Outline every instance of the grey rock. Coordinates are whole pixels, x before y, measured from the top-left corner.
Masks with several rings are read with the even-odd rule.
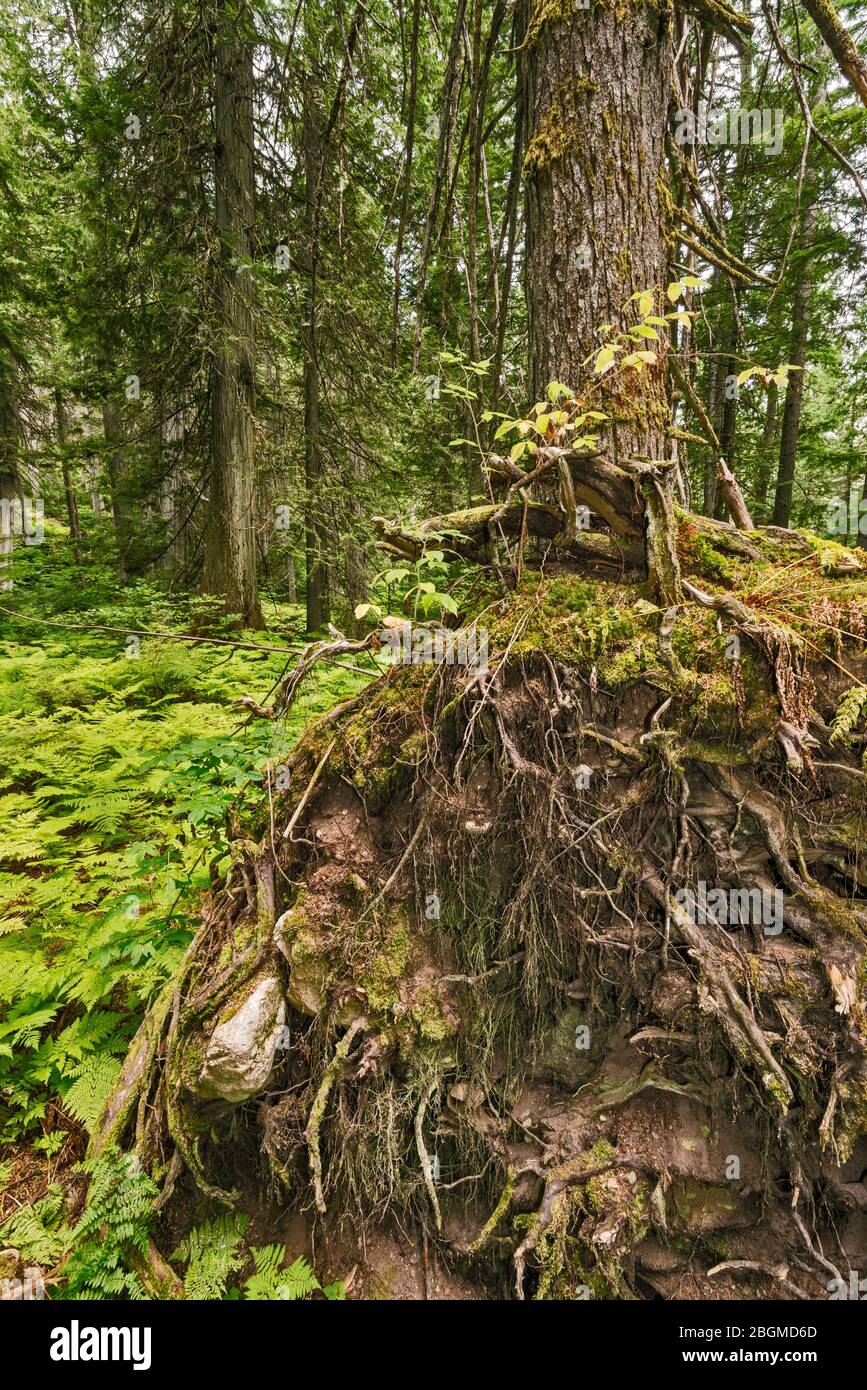
[[[220,1021],[211,1036],[200,1075],[197,1090],[202,1099],[221,1099],[233,1104],[238,1104],[260,1093],[266,1086],[274,1066],[276,1051],[282,1036],[286,1015],[286,1006],[280,981],[275,975],[264,975],[256,980],[241,1004],[228,1016]]]

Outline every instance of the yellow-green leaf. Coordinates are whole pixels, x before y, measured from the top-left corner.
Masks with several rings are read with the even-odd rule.
[[[602,374],[610,368],[615,359],[617,349],[611,346],[605,346],[598,352],[594,366],[594,371],[598,374]]]

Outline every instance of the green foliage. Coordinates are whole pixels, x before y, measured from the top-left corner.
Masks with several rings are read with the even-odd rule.
[[[113,1299],[125,1296],[136,1300],[146,1297],[141,1285],[129,1266],[130,1251],[145,1252],[154,1215],[153,1202],[158,1192],[156,1185],[140,1168],[136,1159],[112,1149],[78,1166],[90,1179],[86,1208],[71,1234],[71,1254],[64,1267],[64,1297],[79,1299]]]
[[[830,742],[844,745],[850,742],[850,736],[855,730],[862,716],[867,710],[867,686],[856,685],[849,688],[841,697],[831,725]]]
[[[23,1258],[46,1268],[52,1267],[70,1246],[70,1232],[64,1217],[63,1189],[59,1183],[53,1183],[46,1194],[35,1202],[16,1211],[0,1226],[0,1246],[10,1246],[20,1251]],[[0,1182],[4,1177],[0,1171]]]
[[[321,1291],[330,1301],[344,1301],[347,1294],[341,1280],[323,1287],[320,1283],[308,1262],[302,1257],[297,1258],[288,1268],[283,1268],[285,1249],[281,1244],[250,1249],[257,1271],[244,1284],[244,1299],[255,1301],[271,1300],[296,1301],[310,1297],[314,1292]]]
[[[242,727],[231,702],[243,694],[265,695],[286,665],[279,655],[208,648],[141,639],[141,656],[128,659],[122,636],[58,632],[18,622],[0,648],[0,1030],[0,1140],[36,1135],[46,1120],[48,1099],[58,1097],[72,1117],[91,1128],[145,1006],[174,968],[197,926],[200,897],[229,864],[228,812],[256,809],[267,761],[288,754],[307,717],[363,683],[363,677],[325,667],[309,682],[285,727],[275,730],[266,720]],[[113,602],[72,615],[77,623],[181,631],[207,614],[208,604],[167,599],[153,586],[132,584]],[[73,594],[61,544],[22,554],[21,570],[33,582],[15,587],[16,609],[41,614]],[[103,568],[94,568],[94,590],[110,592]]]
[[[245,1215],[223,1213],[212,1220],[194,1228],[174,1253],[173,1258],[187,1265],[184,1283],[185,1298],[199,1300],[218,1299],[224,1296],[229,1275],[244,1266],[244,1256],[242,1252],[243,1235],[249,1220]]]
[[[343,1282],[337,1281],[323,1288],[306,1259],[299,1257],[288,1268],[284,1268],[286,1254],[284,1245],[275,1244],[245,1249],[243,1239],[249,1218],[239,1214],[223,1214],[194,1228],[174,1253],[173,1258],[187,1265],[184,1281],[185,1299],[237,1299],[240,1290],[228,1287],[230,1276],[243,1269],[251,1256],[256,1270],[243,1284],[242,1297],[249,1301],[297,1301],[309,1298],[314,1292],[322,1292],[327,1299],[336,1301],[346,1299]]]

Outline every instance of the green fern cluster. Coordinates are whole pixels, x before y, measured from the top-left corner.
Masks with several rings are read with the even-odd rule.
[[[35,1263],[45,1269],[53,1267],[69,1248],[71,1236],[65,1217],[63,1188],[58,1182],[50,1185],[46,1194],[30,1205],[19,1208],[0,1226],[0,1246],[13,1248],[19,1251],[25,1262]]]
[[[245,1258],[242,1252],[243,1235],[250,1219],[240,1214],[222,1214],[214,1219],[194,1228],[174,1253],[173,1258],[187,1265],[184,1283],[185,1298],[196,1300],[215,1300],[223,1297],[230,1274],[242,1268]]]
[[[131,1251],[145,1252],[154,1215],[153,1203],[159,1189],[132,1157],[109,1150],[95,1159],[85,1161],[79,1168],[90,1176],[86,1209],[71,1234],[71,1253],[64,1267],[63,1297],[75,1299],[114,1299],[122,1297],[142,1299],[146,1296],[129,1263]]]
[[[0,652],[0,1014],[0,1142],[28,1137],[50,1154],[62,1140],[45,1133],[48,1101],[58,1098],[71,1116],[89,1128],[97,1116],[146,1004],[175,966],[196,928],[201,896],[228,864],[227,811],[239,801],[252,809],[260,800],[265,763],[276,754],[275,737],[289,749],[306,719],[361,683],[359,677],[330,669],[309,691],[279,736],[265,720],[241,729],[231,702],[243,694],[265,695],[286,665],[282,656],[141,640],[140,656],[128,659],[123,634],[72,633],[5,619]],[[207,600],[173,600],[147,583],[128,585],[119,596],[108,568],[90,567],[84,588],[49,543],[23,556],[13,599],[17,610],[83,624],[181,631],[215,622]]]
[[[256,1270],[243,1284],[243,1299],[250,1301],[300,1301],[321,1291],[328,1300],[338,1301],[346,1298],[344,1285],[338,1281],[323,1287],[306,1259],[300,1257],[285,1268],[286,1248],[279,1244],[246,1248],[242,1242],[249,1218],[239,1214],[222,1214],[214,1219],[194,1228],[174,1253],[173,1258],[187,1265],[184,1281],[184,1298],[197,1300],[238,1299],[238,1288],[227,1289],[230,1276],[239,1271],[252,1259]]]
[[[346,1297],[345,1287],[341,1280],[322,1286],[305,1258],[299,1257],[287,1268],[283,1267],[285,1259],[285,1247],[281,1245],[270,1245],[250,1249],[257,1271],[244,1284],[244,1299],[255,1301],[296,1301],[308,1298],[315,1292],[321,1291],[329,1301],[344,1301]]]

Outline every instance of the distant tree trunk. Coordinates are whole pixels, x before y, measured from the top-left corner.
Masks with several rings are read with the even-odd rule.
[[[14,504],[18,494],[18,454],[20,434],[20,426],[11,371],[0,357],[0,590],[12,589],[11,565],[14,542]]]
[[[560,380],[577,389],[587,374],[581,363],[598,343],[597,330],[604,324],[618,322],[632,292],[664,284],[667,260],[657,180],[664,176],[664,141],[672,75],[672,55],[666,19],[657,6],[632,7],[627,23],[609,6],[595,5],[556,17],[569,7],[546,6],[539,0],[529,8],[523,56],[527,145],[524,163],[527,223],[526,285],[529,317],[530,399],[541,399],[550,381]],[[654,369],[639,377],[633,389],[604,403],[614,416],[613,443],[618,457],[667,458],[668,409],[662,371]]]
[[[789,527],[792,507],[793,488],[804,386],[804,372],[812,293],[811,243],[816,221],[816,206],[814,201],[809,204],[804,218],[801,245],[802,255],[799,259],[793,297],[792,325],[788,361],[790,365],[799,368],[789,374],[782,419],[779,462],[772,522],[776,526]]]
[[[320,629],[329,621],[328,580],[325,552],[325,529],[322,524],[323,511],[319,381],[319,349],[317,275],[319,254],[318,241],[318,204],[320,197],[319,183],[322,167],[320,115],[316,98],[309,89],[305,95],[303,113],[303,154],[305,173],[305,224],[309,278],[302,318],[302,343],[304,355],[303,383],[305,444],[305,545],[306,567],[306,624],[308,633]]]
[[[73,551],[76,563],[81,563],[82,558],[81,539],[82,535],[78,511],[77,499],[66,452],[67,436],[67,420],[65,403],[61,391],[55,389],[55,411],[58,443],[61,457],[61,468],[70,533],[73,545]]]
[[[128,566],[131,536],[131,530],[123,451],[123,429],[122,412],[119,400],[113,395],[103,401],[102,412],[106,471],[108,479],[113,522],[118,549],[118,573],[121,580],[128,578]]]
[[[760,453],[756,489],[757,511],[760,520],[765,518],[776,430],[778,398],[778,388],[775,382],[769,382],[764,425],[760,447]]]
[[[220,243],[216,263],[215,295],[218,339],[214,357],[209,508],[205,536],[204,591],[224,596],[226,611],[239,614],[245,627],[263,626],[256,572],[255,462],[255,365],[254,286],[249,266],[254,218],[254,155],[252,11],[244,0],[238,6],[219,0],[215,42],[215,219]]]
[[[481,58],[482,0],[470,0],[469,62],[468,164],[466,272],[470,320],[470,357],[475,363],[481,359],[481,335],[478,278],[478,211],[481,169],[481,136],[483,75]],[[481,461],[477,450],[466,446],[466,483],[468,504],[482,495],[483,485]],[[472,437],[474,414],[472,404],[467,401],[465,435]],[[480,400],[480,381],[476,387],[476,406]]]
[[[391,332],[391,363],[394,368],[397,362],[397,352],[400,300],[402,251],[409,211],[415,134],[419,50],[419,37],[421,0],[413,0],[412,25],[410,43],[410,79],[406,118],[406,132],[403,156],[403,189],[394,257],[394,275]]]
[[[493,371],[493,404],[498,406],[504,385],[503,376],[504,347],[517,238],[517,217],[521,178],[521,159],[523,148],[523,88],[519,72],[516,76],[516,104],[513,146],[501,241],[505,239],[505,257],[497,317]],[[523,39],[522,25],[525,16],[518,10],[513,28],[513,41],[516,48]],[[499,265],[492,268],[495,276],[499,274]]]
[[[87,470],[88,474],[90,494],[91,506],[93,512],[96,517],[102,517],[104,510],[103,498],[99,491],[99,466],[95,463],[90,463]]]
[[[439,107],[440,128],[432,192],[423,236],[415,304],[415,322],[413,360],[413,371],[418,371],[421,345],[423,302],[428,269],[436,232],[439,208],[444,190],[448,190],[451,170],[451,156],[456,137],[462,76],[459,60],[467,0],[457,0]]]
[[[355,607],[367,599],[368,588],[367,560],[364,548],[359,539],[363,523],[363,507],[361,499],[361,489],[365,474],[364,460],[361,453],[351,448],[349,461],[350,478],[346,501],[350,519],[345,547],[345,590],[350,612],[348,631],[353,636],[361,635],[363,628],[354,616]]]
[[[164,403],[161,412],[162,481],[160,496],[160,509],[166,530],[166,543],[161,558],[161,567],[170,574],[178,570],[185,560],[185,529],[183,517],[183,502],[184,482],[182,472],[182,456],[184,428],[184,412]]]
[[[860,514],[859,519],[856,525],[856,546],[860,548],[867,549],[867,533],[862,532],[860,522]],[[867,472],[865,472],[863,485],[861,502],[866,515],[867,513]]]
[[[722,359],[716,355],[708,358],[708,384],[707,389],[708,417],[715,430],[718,430],[724,379],[724,368]],[[717,450],[712,447],[705,455],[703,471],[703,510],[705,515],[714,516],[717,499]]]

